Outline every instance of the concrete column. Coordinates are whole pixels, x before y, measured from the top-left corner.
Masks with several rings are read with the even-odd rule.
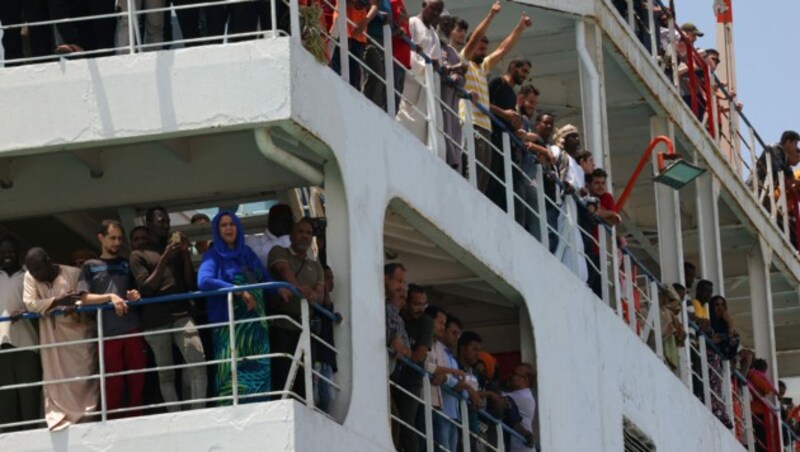
[[[767,360],[769,373],[774,382],[778,382],[778,373],[771,287],[770,280],[770,270],[772,255],[772,251],[764,239],[760,237],[758,242],[750,251],[748,258],[748,267],[751,296],[751,307],[755,350],[757,357]]]
[[[605,169],[609,176],[607,180],[611,189],[610,183],[613,179],[611,169],[609,147],[604,70],[602,40],[602,34],[599,27],[594,23],[576,20],[576,47],[578,51],[582,110],[583,134],[584,145],[592,153],[597,166]]]
[[[700,258],[700,266],[702,278],[710,281],[714,284],[715,294],[724,295],[724,286],[723,267],[721,253],[721,238],[719,226],[719,215],[718,202],[720,191],[720,184],[718,179],[712,172],[708,172],[696,180],[697,200],[696,204],[698,229],[698,247]]]
[[[665,185],[654,183],[658,231],[659,259],[661,271],[660,278],[666,284],[671,284],[677,282],[684,283],[683,262],[683,248],[680,211],[679,206],[679,195],[677,191]],[[651,133],[652,137],[663,135],[674,140],[674,127],[668,117],[654,116],[651,120]],[[658,149],[653,155],[653,163],[654,173],[658,171],[656,159]]]

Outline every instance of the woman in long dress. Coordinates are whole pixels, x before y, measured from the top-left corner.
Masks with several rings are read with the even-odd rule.
[[[221,212],[212,220],[213,234],[212,246],[204,255],[198,273],[198,287],[202,290],[211,290],[272,281],[254,251],[244,244],[244,232],[240,221],[234,213]],[[271,391],[270,358],[259,357],[237,362],[237,378],[238,394],[242,403],[264,401],[268,399],[264,394]],[[270,354],[268,324],[266,320],[235,324],[235,338],[238,358]],[[215,396],[231,396],[233,392],[230,337],[228,327],[216,327],[212,334],[214,359],[225,359],[229,360],[217,365],[214,386]],[[239,292],[234,295],[233,305],[234,319],[238,321],[265,317],[267,314],[263,291],[259,289]],[[215,323],[229,321],[227,296],[221,295],[207,298],[208,322]],[[219,402],[224,405],[233,404],[231,399]]]

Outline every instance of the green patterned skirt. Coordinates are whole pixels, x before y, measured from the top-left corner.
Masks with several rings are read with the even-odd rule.
[[[271,391],[270,358],[245,359],[251,356],[265,355],[270,353],[268,325],[266,319],[244,323],[236,324],[234,330],[238,361],[237,370],[237,382],[239,403],[254,403],[268,400],[268,396],[262,395],[251,397],[245,397],[248,395],[265,393]],[[233,381],[230,362],[231,354],[229,327],[219,327],[214,329],[213,336],[214,358],[229,360],[217,365],[214,385],[216,396],[231,396],[233,392]],[[256,301],[257,307],[254,311],[247,311],[245,304],[240,295],[234,296],[234,320],[253,319],[266,316],[266,308],[261,290],[251,291]],[[219,401],[219,405],[232,405],[232,400]]]

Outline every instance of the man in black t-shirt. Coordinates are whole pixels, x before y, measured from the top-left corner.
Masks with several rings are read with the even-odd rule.
[[[504,128],[493,123],[492,142],[495,148],[495,154],[492,158],[491,172],[500,180],[505,180],[504,167],[502,134],[505,131],[516,135],[522,125],[521,117],[516,108],[517,104],[517,96],[515,88],[526,80],[532,67],[531,62],[523,57],[517,57],[510,62],[505,74],[490,81],[489,86],[490,108],[492,113],[503,122]],[[488,196],[501,208],[506,209],[506,199],[503,185],[493,178],[489,182]],[[512,148],[513,161],[519,166],[521,160],[521,150]]]

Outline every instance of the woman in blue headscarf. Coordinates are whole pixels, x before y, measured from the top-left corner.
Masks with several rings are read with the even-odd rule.
[[[244,232],[240,221],[236,215],[230,212],[219,212],[212,221],[213,245],[204,255],[198,271],[198,286],[200,290],[211,290],[272,281],[269,275],[254,252],[244,244]],[[268,325],[266,320],[236,324],[234,331],[238,358],[270,354]],[[269,392],[271,388],[270,363],[269,357],[238,362],[237,369],[238,396]],[[232,396],[233,387],[230,358],[231,351],[229,329],[224,327],[217,327],[212,332],[214,359],[228,359],[217,366],[214,388],[216,396]],[[267,315],[262,289],[235,293],[233,302],[234,320],[261,318]],[[227,295],[220,295],[207,298],[207,308],[209,323],[228,322]],[[243,403],[268,400],[266,396],[244,398]],[[219,404],[231,404],[233,400],[225,400]]]

